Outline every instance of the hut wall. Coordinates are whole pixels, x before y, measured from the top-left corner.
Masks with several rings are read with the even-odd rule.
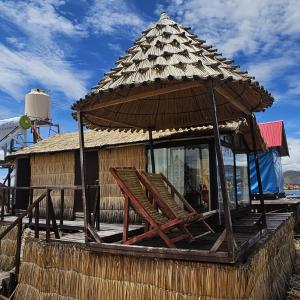
[[[248,259],[246,263],[233,265],[192,262],[165,259],[152,259],[140,257],[112,255],[102,253],[94,253],[77,244],[64,244],[57,242],[45,244],[31,238],[26,239],[18,284],[15,296],[15,300],[32,299],[52,299],[56,300],[79,299],[101,299],[105,300],[126,299],[194,300],[241,299],[284,299],[288,278],[292,271],[295,254],[293,242],[293,219],[290,218],[255,252]]]
[[[31,186],[74,186],[75,180],[75,156],[74,152],[59,152],[61,153],[49,154],[35,155],[31,157]],[[73,219],[74,203],[74,190],[65,190],[64,203],[64,219]],[[60,216],[60,190],[51,190],[51,196],[56,216]],[[46,200],[43,200],[40,206],[40,210],[41,216],[45,215]],[[45,191],[38,190],[34,190],[34,200]]]
[[[100,189],[100,219],[104,222],[117,223],[123,221],[124,198],[115,180],[109,171],[109,167],[135,167],[139,170],[145,170],[146,166],[146,157],[145,146],[141,145],[137,146],[132,146],[119,148],[105,149],[99,149],[99,167]],[[131,209],[130,214],[130,218],[131,222],[138,222],[139,218],[135,212]]]

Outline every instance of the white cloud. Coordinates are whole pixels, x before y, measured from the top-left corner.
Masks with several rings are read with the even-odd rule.
[[[300,75],[296,73],[290,78],[286,78],[291,71],[300,69],[299,45],[300,21],[300,0],[230,0],[226,1],[222,0],[168,0],[167,4],[164,8],[181,23],[191,26],[193,31],[201,38],[218,47],[225,57],[239,57],[243,62],[241,69],[248,68],[250,74],[255,76],[261,83],[266,85],[275,94],[285,95],[288,97],[282,97],[286,102],[297,105],[300,94],[299,84],[300,80]],[[157,6],[161,9],[161,5]],[[278,86],[279,79],[281,80]]]
[[[134,34],[138,31],[142,30],[146,26],[145,22],[135,10],[128,2],[121,0],[113,0],[107,1],[99,0],[95,0],[91,8],[85,21],[88,28],[92,29],[95,33],[107,33],[109,34],[115,32],[115,31],[122,32],[126,31],[127,36]]]
[[[8,45],[0,44],[0,89],[12,97],[18,100],[24,97],[24,92],[34,84],[40,84],[44,88],[64,93],[69,98],[73,100],[83,96],[86,92],[85,86],[87,74],[83,72],[78,72],[74,70],[74,66],[68,62],[68,55],[72,54],[72,50],[68,45],[63,43],[62,37],[81,37],[86,34],[83,30],[81,26],[63,16],[63,11],[61,8],[65,2],[60,0],[41,0],[19,1],[6,1],[0,0],[0,20],[8,24],[13,28],[18,27],[18,36],[9,36],[5,39]]]
[[[108,43],[107,46],[112,50],[116,52],[122,52],[122,48],[120,44],[114,43]]]
[[[181,21],[191,26],[200,36],[221,46],[226,55],[232,55],[238,52],[243,52],[247,54],[255,53],[258,51],[268,52],[278,41],[281,35],[297,35],[300,31],[300,1],[296,0],[288,0],[284,1],[280,0],[233,0],[229,1],[217,0],[188,0],[184,1],[170,0],[167,9]]]
[[[295,139],[289,138],[288,141],[289,151],[290,157],[283,157],[282,160],[283,171],[294,170],[300,171],[300,150],[299,152],[300,146],[300,139]]]
[[[72,36],[84,33],[79,25],[75,24],[70,20],[58,13],[58,8],[65,4],[65,1],[55,0],[41,0],[19,1],[6,1],[0,0],[0,6],[1,16],[6,18],[12,22],[15,25],[32,36],[41,40],[47,38],[56,33]]]
[[[2,105],[0,105],[0,120],[3,119],[9,118],[15,115],[15,114],[9,107]]]
[[[47,58],[40,57],[33,53],[25,51],[15,51],[9,49],[0,43],[0,89],[20,101],[20,97],[24,97],[24,87],[30,86],[32,82],[38,82],[48,89],[52,89],[62,91],[67,97],[76,99],[85,94],[85,79],[75,75],[71,67],[65,62],[55,60],[49,62]]]

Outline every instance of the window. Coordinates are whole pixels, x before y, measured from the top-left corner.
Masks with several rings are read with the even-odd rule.
[[[229,148],[224,146],[222,146],[222,153],[224,162],[225,172],[225,176],[226,184],[229,200],[229,205],[231,209],[235,209],[236,207],[235,187],[234,170],[234,155],[233,151]],[[221,196],[220,199],[222,199]]]
[[[163,148],[155,149],[154,151],[156,172],[164,174],[181,194],[185,197],[194,208],[199,211],[208,211],[210,208],[210,182],[209,159],[209,149],[208,144],[202,144],[200,145],[186,146]],[[149,160],[148,170],[151,170],[151,166],[150,151],[148,153]]]
[[[236,161],[236,177],[237,195],[237,199],[239,207],[243,207],[247,206],[250,202],[249,191],[248,167],[248,165],[247,154],[243,153],[244,154],[237,154],[235,155]]]

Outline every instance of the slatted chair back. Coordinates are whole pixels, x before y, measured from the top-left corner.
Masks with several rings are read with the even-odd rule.
[[[165,216],[159,213],[153,206],[147,198],[146,193],[141,184],[137,175],[137,170],[134,168],[111,168],[112,175],[116,174],[120,181],[116,181],[125,195],[129,192],[130,193],[129,198],[134,197],[136,201],[140,204],[150,217],[158,224],[164,224],[169,220]],[[137,213],[141,215],[139,208],[135,207],[133,202],[131,200],[131,204],[134,208]]]
[[[158,197],[168,206],[173,213],[174,213],[175,217],[184,219],[189,217],[191,212],[194,213],[195,211],[187,202],[183,197],[166,179],[162,174],[158,174],[143,172],[141,172],[142,176],[146,177],[152,186],[152,192],[155,192]],[[175,193],[178,197],[178,198],[187,209],[185,209],[177,203],[174,197]]]

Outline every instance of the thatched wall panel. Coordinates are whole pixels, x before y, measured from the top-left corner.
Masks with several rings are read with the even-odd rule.
[[[122,222],[123,218],[124,198],[112,175],[110,174],[109,169],[111,167],[135,167],[139,170],[145,170],[146,164],[146,151],[144,145],[138,145],[140,146],[135,146],[107,149],[99,149],[99,167],[100,189],[100,213],[101,221],[108,222]],[[133,222],[140,220],[135,213],[131,210],[130,219]]]
[[[62,152],[60,153],[36,155],[32,156],[30,161],[31,167],[31,186],[74,186],[75,180],[75,156],[74,152]],[[74,197],[74,190],[65,190],[64,203],[64,219],[73,219]],[[60,191],[58,190],[51,191],[51,196],[54,207],[55,213],[57,217],[60,215]],[[41,217],[45,215],[46,200],[43,200],[40,206]],[[34,200],[45,191],[38,190],[34,190]]]
[[[85,250],[79,246],[55,243],[51,244],[46,244],[30,239],[26,240],[20,274],[20,281],[16,293],[16,299],[24,300],[24,294],[33,299],[101,299],[105,300],[124,299],[196,300],[239,299],[282,299],[285,293],[286,284],[293,267],[295,252],[293,246],[293,222],[291,218],[258,251],[251,256],[245,264],[230,265],[180,261],[165,259],[151,259],[139,257],[98,254]]]
[[[5,271],[9,271],[14,268],[15,257],[16,249],[16,245],[17,229],[15,226],[0,242],[0,270]],[[4,231],[8,226],[9,225],[0,225],[0,233]]]

